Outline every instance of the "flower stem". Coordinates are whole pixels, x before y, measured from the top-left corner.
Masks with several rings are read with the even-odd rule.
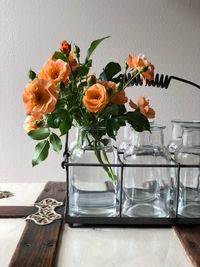
[[[114,174],[111,166],[108,166],[109,171],[109,175],[114,182],[118,179],[117,178],[115,174]],[[104,158],[107,164],[110,164],[109,159],[108,159],[106,151],[104,149],[102,150],[104,157]]]
[[[109,160],[106,153],[105,149],[100,150],[96,148],[96,146],[97,142],[95,140],[94,145],[95,154],[100,164],[110,164]],[[112,167],[108,166],[104,166],[106,165],[102,166],[104,170],[105,170],[109,177],[110,178],[111,178],[113,182],[116,182],[117,178],[115,174],[113,172]],[[105,161],[105,163],[103,160],[101,156],[101,151],[102,151]]]
[[[143,66],[129,81],[124,85],[123,89],[127,88],[130,84],[132,80],[133,80],[138,76],[145,71],[146,66]]]

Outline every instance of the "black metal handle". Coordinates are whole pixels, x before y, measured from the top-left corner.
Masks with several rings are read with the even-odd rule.
[[[174,76],[170,76],[162,74],[156,73],[154,79],[155,80],[148,81],[150,80],[146,80],[146,84],[147,86],[158,87],[167,89],[168,88],[170,83],[172,79],[177,80],[181,82],[189,84],[199,89],[200,89],[200,85],[197,84],[188,80],[178,77]],[[140,85],[141,86],[143,85],[143,81],[140,76],[137,76],[136,78],[132,80],[130,84],[133,86],[135,85],[136,86]],[[126,78],[127,80],[131,78],[131,75],[128,75]]]

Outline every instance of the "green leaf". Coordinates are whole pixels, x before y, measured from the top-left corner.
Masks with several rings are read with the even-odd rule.
[[[108,80],[105,72],[104,71],[100,74],[99,79],[103,81],[107,81]]]
[[[50,133],[49,129],[47,128],[38,128],[34,130],[32,130],[29,132],[28,133],[28,134],[32,139],[37,140],[42,140],[48,137]]]
[[[132,112],[127,112],[125,115],[125,117],[127,121],[136,131],[141,132],[145,130],[150,131],[150,125],[148,120],[143,114],[136,110]]]
[[[77,71],[75,72],[76,76],[76,77],[80,78],[78,77],[86,76],[88,73],[89,72],[89,68],[87,66],[83,65],[84,66],[81,66],[75,70]]]
[[[28,73],[28,77],[32,80],[34,80],[37,76],[35,72],[31,69],[30,69]]]
[[[45,116],[46,124],[48,127],[55,128],[59,128],[60,120],[58,113],[52,113],[50,114],[46,114]]]
[[[102,77],[105,81],[105,76],[107,81],[108,81],[112,79],[115,75],[121,71],[121,66],[117,63],[113,62],[109,62],[111,63],[108,63],[103,71],[100,75],[100,79]]]
[[[106,125],[106,129],[108,136],[114,139],[115,140],[116,140],[116,136],[118,131],[120,127],[120,125],[117,119],[118,118],[110,118],[109,120],[108,118]]]
[[[61,52],[57,51],[55,52],[54,53],[52,57],[54,59],[60,59],[64,61],[64,62],[68,62],[68,60],[66,56],[64,56],[66,55]]]
[[[126,113],[126,109],[125,105],[118,105],[118,114],[120,115],[124,115],[122,114]]]
[[[65,85],[63,81],[59,81],[57,85],[57,86],[60,92],[61,91],[65,91]]]
[[[42,141],[36,145],[34,155],[32,161],[32,165],[33,167],[37,165],[42,161],[43,161],[47,158],[49,149],[49,141],[47,140],[43,140],[45,141]]]
[[[65,116],[61,122],[60,123],[59,127],[61,135],[61,136],[67,133],[71,127],[72,125],[72,119],[69,113],[67,112],[66,111]]]
[[[49,138],[51,144],[54,151],[59,152],[62,148],[62,143],[60,138],[54,133],[53,132],[50,136],[50,140]]]
[[[103,145],[106,146],[109,144],[109,139],[108,138],[105,138],[100,140],[101,142],[101,143],[105,144]]]
[[[87,55],[85,61],[88,61],[91,55],[98,45],[104,40],[110,37],[111,36],[107,36],[105,37],[104,37],[100,39],[95,40],[91,43],[89,48],[87,52]]]
[[[101,118],[105,118],[110,115],[116,115],[114,116],[118,115],[119,109],[119,105],[113,104],[112,105],[108,105],[105,109],[102,110],[102,112],[100,112],[100,116]]]

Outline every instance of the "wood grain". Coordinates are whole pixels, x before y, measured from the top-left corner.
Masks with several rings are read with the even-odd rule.
[[[35,213],[37,211],[37,207],[29,206],[0,206],[0,218],[24,218],[31,214]]]
[[[200,226],[175,226],[174,228],[176,233],[184,248],[192,263],[195,267],[200,267]]]
[[[37,226],[34,222],[30,221],[27,222],[25,228],[10,262],[9,267],[50,267],[55,266],[56,258],[57,253],[62,230],[64,223],[63,219],[61,220],[55,220],[52,224],[44,226]],[[50,197],[63,202],[65,198],[65,191],[66,184],[63,182],[48,182],[42,192],[37,199],[36,202],[38,202],[45,198]],[[64,206],[60,207],[55,210],[63,215],[64,211]]]

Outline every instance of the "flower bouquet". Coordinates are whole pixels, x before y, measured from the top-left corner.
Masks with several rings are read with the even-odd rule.
[[[33,167],[47,158],[50,146],[56,153],[62,149],[62,142],[60,137],[66,134],[72,126],[86,128],[85,134],[89,142],[94,148],[105,141],[101,138],[106,134],[111,138],[115,139],[120,128],[128,123],[137,131],[149,130],[150,126],[147,118],[153,118],[155,114],[154,110],[149,107],[149,100],[143,96],[139,97],[137,104],[130,100],[129,103],[133,111],[127,111],[125,104],[129,101],[124,90],[131,85],[131,81],[138,76],[142,77],[145,86],[145,80],[152,80],[154,76],[154,66],[148,61],[144,55],[129,55],[125,62],[123,69],[118,63],[113,62],[109,62],[98,77],[90,73],[90,69],[92,65],[91,55],[99,44],[109,37],[106,37],[93,41],[88,49],[87,54],[83,62],[80,61],[80,49],[77,45],[73,45],[67,41],[62,41],[60,45],[60,51],[56,51],[44,64],[37,74],[32,70],[28,71],[30,80],[23,91],[23,100],[27,115],[24,124],[24,128],[32,139],[39,141],[36,146],[32,162]],[[102,162],[101,155],[96,155],[100,162]],[[115,179],[113,175],[108,172],[110,178]],[[97,132],[91,129],[104,129]]]

